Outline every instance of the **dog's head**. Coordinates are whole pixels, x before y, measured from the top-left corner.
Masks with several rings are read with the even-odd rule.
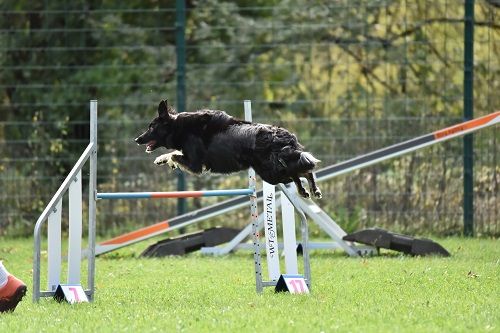
[[[173,149],[172,135],[173,133],[173,124],[177,116],[172,109],[168,107],[167,100],[161,101],[158,107],[158,116],[153,119],[146,131],[135,139],[135,142],[140,145],[147,144],[146,151],[148,154],[160,147],[164,147],[168,149]]]

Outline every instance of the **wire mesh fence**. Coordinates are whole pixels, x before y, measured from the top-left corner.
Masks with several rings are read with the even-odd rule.
[[[255,120],[284,126],[297,133],[300,140],[325,166],[462,121],[463,108],[464,24],[463,0],[416,1],[307,1],[303,0],[245,1],[209,1],[187,1],[186,44],[186,110],[206,107],[224,110],[234,116],[243,117],[242,99],[252,99]],[[22,1],[4,1],[0,6],[0,185],[0,234],[30,234],[36,219],[88,142],[88,99],[99,99],[99,121],[98,190],[102,192],[125,191],[167,191],[176,189],[176,173],[152,164],[154,158],[135,145],[133,138],[146,128],[160,100],[167,98],[172,105],[177,105],[176,10],[173,2],[119,1],[53,1],[34,4]],[[324,196],[320,204],[349,231],[368,226],[386,227],[396,231],[448,235],[462,232],[463,161],[462,141],[458,139],[340,177],[322,184]],[[499,7],[494,1],[478,0],[475,5],[474,103],[476,117],[492,112],[500,106],[500,42]],[[499,235],[499,162],[498,128],[491,128],[474,135],[474,196],[475,230],[478,235]],[[111,235],[164,220],[176,214],[176,200],[100,202],[98,206],[98,227],[100,235]],[[229,176],[204,174],[200,177],[187,176],[188,190],[245,187],[245,172]],[[246,210],[206,222],[241,226],[249,222]],[[218,199],[189,199],[188,210],[200,208]]]

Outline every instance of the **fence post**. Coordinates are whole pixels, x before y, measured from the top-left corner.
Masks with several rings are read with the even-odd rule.
[[[464,7],[465,12],[464,15],[464,77],[463,116],[465,121],[473,119],[473,89],[474,59],[473,55],[474,49],[474,0],[465,0]],[[464,180],[463,187],[464,191],[463,196],[463,206],[464,236],[473,236],[474,232],[473,179],[473,135],[469,134],[463,137],[463,176]]]
[[[185,110],[186,95],[185,90],[185,64],[186,60],[185,49],[185,27],[186,15],[185,0],[176,0],[176,21],[175,25],[176,53],[176,66],[177,88],[177,112],[184,112]],[[183,215],[186,211],[186,198],[177,198],[177,215]],[[185,177],[183,173],[179,171],[178,173],[177,186],[177,191],[186,191]]]

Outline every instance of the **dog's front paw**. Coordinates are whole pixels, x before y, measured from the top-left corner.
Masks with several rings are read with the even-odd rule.
[[[161,155],[155,159],[154,163],[158,165],[162,165],[167,164],[172,169],[177,169],[178,167],[177,163],[173,161],[173,156],[176,155],[180,155],[179,153],[175,152],[171,153],[169,153],[167,154]]]
[[[169,158],[168,154],[158,156],[154,161],[154,164],[159,165],[161,165],[166,164]]]
[[[177,163],[174,162],[172,157],[175,155],[171,155],[167,161],[167,163],[172,170],[174,170],[178,168],[178,167]]]

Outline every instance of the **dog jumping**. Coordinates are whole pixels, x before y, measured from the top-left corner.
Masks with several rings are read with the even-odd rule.
[[[227,174],[243,170],[252,167],[263,180],[274,185],[281,183],[286,184],[293,181],[296,185],[300,195],[306,198],[310,198],[310,194],[302,185],[300,177],[305,177],[314,196],[321,199],[322,195],[315,181],[313,170],[319,161],[311,153],[304,151],[304,147],[299,143],[295,135],[283,128],[271,125],[250,122],[237,119],[221,111],[204,109],[199,111],[178,113],[168,105],[166,100],[159,103],[158,110],[158,116],[153,119],[146,131],[135,139],[136,144],[146,145],[146,152],[150,153],[161,146],[171,151],[156,158],[154,163],[158,165],[166,164],[173,169],[179,168],[193,174],[200,174],[204,171]]]

